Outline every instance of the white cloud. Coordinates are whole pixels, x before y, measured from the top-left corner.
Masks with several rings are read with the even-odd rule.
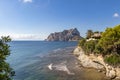
[[[9,34],[9,35],[12,39],[13,40],[44,40],[44,38],[43,38],[38,34]],[[8,36],[8,34],[4,34],[4,35],[2,33],[2,37],[3,36]],[[0,36],[1,36],[1,35],[0,34]]]
[[[120,17],[118,13],[114,13],[113,17],[118,18],[116,17]]]
[[[24,3],[32,3],[34,1],[32,0],[19,0],[22,1]]]

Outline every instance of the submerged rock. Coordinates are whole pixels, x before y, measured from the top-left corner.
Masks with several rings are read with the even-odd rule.
[[[47,37],[46,41],[76,41],[81,39],[82,37],[80,35],[79,31],[75,28],[73,29],[67,30],[61,31],[63,32],[58,32],[52,33]]]

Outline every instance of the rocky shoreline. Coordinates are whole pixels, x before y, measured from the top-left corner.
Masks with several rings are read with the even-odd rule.
[[[57,80],[108,80],[105,75],[104,73],[101,73],[96,70],[96,69],[91,68],[87,69],[89,68],[83,68],[85,67],[81,65],[79,60],[74,56],[76,55],[73,55],[73,50],[74,52],[75,47],[67,47],[69,48],[65,48],[57,51],[50,52],[52,53],[44,57],[45,60],[49,61],[47,65],[46,66],[45,70],[47,70],[46,72],[51,74],[55,74],[57,76]],[[60,69],[65,67],[66,67],[67,67],[71,74],[67,73],[69,72],[64,69]],[[52,69],[48,68],[51,67],[52,67]]]
[[[114,67],[110,65],[109,66],[106,62],[105,64],[103,57],[100,55],[97,56],[93,54],[87,55],[85,54],[83,50],[79,47],[75,48],[75,50],[73,52],[74,55],[76,55],[78,60],[79,60],[83,67],[90,68],[94,68],[98,70],[99,72],[103,72],[109,80],[110,79],[120,80],[120,68],[118,67]]]
[[[105,74],[99,71],[101,69],[97,70],[93,68],[87,67],[89,68],[85,68],[85,66],[81,65],[81,63],[79,59],[77,59],[75,55],[78,53],[79,53],[77,49],[79,48],[72,47],[68,47],[68,48],[53,50],[55,51],[48,52],[50,53],[44,56],[36,56],[36,59],[37,61],[31,64],[26,66],[22,69],[19,71],[16,72],[19,73],[19,76],[17,76],[16,75],[15,80],[25,79],[23,80],[35,80],[33,79],[40,80],[111,80],[107,78],[106,78]],[[51,70],[49,69],[50,65],[52,66]],[[24,74],[25,76],[22,75]]]

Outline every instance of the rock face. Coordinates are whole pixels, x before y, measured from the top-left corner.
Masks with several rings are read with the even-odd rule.
[[[59,32],[51,33],[46,40],[47,41],[76,41],[81,39],[83,37],[81,37],[79,32],[75,27],[74,29],[66,30],[62,31],[64,32]]]
[[[120,80],[120,68],[118,67],[115,68],[115,67],[109,65],[104,62],[104,57],[103,59],[102,55],[96,56],[94,54],[86,55],[84,51],[79,47],[78,47],[74,50],[73,54],[77,56],[78,60],[80,60],[81,64],[85,67],[90,68],[94,68],[100,70],[105,70],[105,73],[107,77],[112,79],[115,78],[118,80]]]
[[[96,63],[98,62],[94,62],[95,60],[93,62],[94,57],[92,54],[89,58],[89,56],[83,53],[85,52],[79,47],[74,50],[74,55],[76,55],[80,61],[83,67],[92,68],[92,67],[98,69],[103,69],[105,67],[103,65]]]

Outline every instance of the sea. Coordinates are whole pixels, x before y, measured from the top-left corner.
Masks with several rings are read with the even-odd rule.
[[[7,62],[8,62],[15,72],[15,76],[12,78],[15,80],[65,80],[63,79],[58,78],[57,79],[58,75],[48,74],[47,65],[49,65],[50,60],[48,56],[46,60],[45,57],[46,56],[47,56],[53,53],[55,54],[59,54],[54,52],[59,51],[63,49],[64,49],[77,46],[78,42],[74,41],[68,42],[55,42],[39,41],[13,41],[9,43],[11,52],[10,56],[7,58]],[[58,61],[56,60],[54,59],[54,61]],[[43,67],[45,66],[46,68]],[[70,48],[72,49],[74,48]]]
[[[79,43],[75,41],[67,42],[57,42],[39,41],[13,41],[9,43],[11,52],[10,56],[8,56],[6,61],[10,64],[10,66],[15,72],[15,76],[11,78],[13,78],[13,80],[106,80],[105,74],[103,73],[101,73],[96,70],[91,68],[91,69],[84,68],[80,63],[80,62],[74,54],[73,56],[73,51],[78,44]]]

